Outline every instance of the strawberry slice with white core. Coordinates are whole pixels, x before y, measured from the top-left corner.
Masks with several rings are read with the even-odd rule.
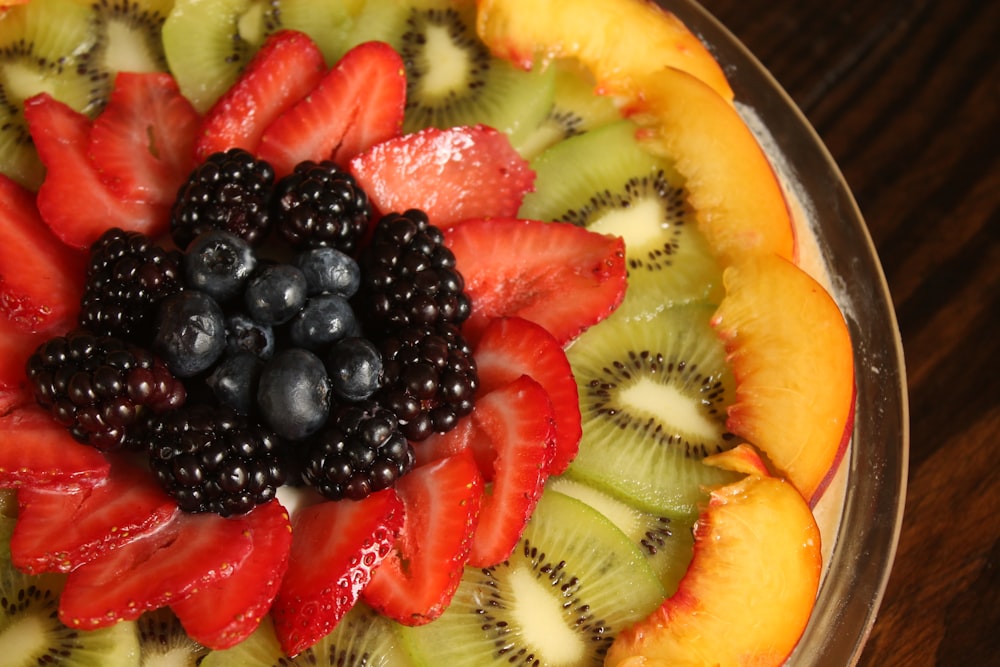
[[[415,208],[425,211],[433,225],[443,229],[462,220],[489,216],[508,217],[516,215],[524,196],[533,187],[534,173],[523,158],[515,151],[506,135],[492,128],[477,125],[444,129],[430,128],[382,142],[350,161],[349,170],[368,195],[375,209],[382,214]]]
[[[526,374],[542,385],[554,407],[556,436],[553,460],[548,470],[549,474],[561,474],[577,454],[582,433],[578,388],[564,350],[557,340],[540,325],[520,317],[496,318],[487,325],[474,352],[480,383],[479,395],[484,395]]]
[[[313,40],[304,33],[290,30],[283,30],[273,34],[254,55],[234,84],[206,113],[200,129],[195,150],[197,161],[202,162],[212,154],[234,148],[241,148],[252,153],[256,151],[266,128],[283,113],[309,94],[322,79],[327,69],[321,52]]]
[[[626,290],[625,248],[622,238],[597,233],[566,223],[496,217],[468,220],[445,231],[445,244],[455,255],[457,269],[465,279],[465,289],[472,302],[472,314],[463,326],[463,334],[475,344],[493,318],[516,316],[533,321],[549,331],[561,345],[565,345],[589,327],[604,319],[620,305]]]
[[[122,72],[117,75],[107,107],[94,121],[90,132],[89,153],[102,182],[117,196],[123,199],[163,206],[171,206],[178,190],[194,166],[193,149],[196,134],[201,118],[190,102],[180,92],[176,82],[170,74],[159,72],[140,73]]]
[[[290,564],[271,611],[277,636],[285,654],[295,656],[327,635],[354,604],[371,578],[372,573],[389,553],[403,524],[404,507],[393,489],[386,489],[359,501],[345,500],[321,503],[300,509],[295,516]]]
[[[288,566],[292,535],[288,511],[276,500],[272,500],[248,513],[244,519],[252,541],[251,552],[230,576],[207,586],[171,606],[189,637],[204,646],[214,650],[230,648],[246,639],[260,624],[273,602]]]
[[[247,517],[225,518],[215,514],[192,514],[178,512],[173,519],[158,530],[131,541],[77,568],[68,574],[59,605],[59,619],[69,627],[91,629],[110,626],[122,620],[134,620],[143,613],[171,604],[233,574],[249,556],[253,545],[251,522]]]
[[[89,155],[91,123],[89,118],[44,92],[25,101],[24,112],[32,138],[41,160],[46,167],[46,174],[37,194],[37,207],[44,221],[62,241],[73,247],[87,248],[109,228],[118,227],[128,231],[140,231],[153,238],[167,230],[169,223],[169,207],[124,199],[116,195],[104,184]]]
[[[406,96],[406,84],[403,61],[392,47],[382,42],[366,42],[352,48],[341,59],[303,99],[275,119],[264,131],[260,141],[259,157],[271,163],[278,178],[291,172],[298,163],[307,160],[331,160],[344,167],[353,157],[379,143],[399,135],[403,120]]]
[[[26,573],[33,574],[49,571],[67,572],[154,530],[168,521],[179,511],[175,503],[156,483],[147,470],[124,456],[116,456],[107,479],[90,488],[86,487],[74,490],[25,487],[18,492],[18,516],[10,543],[12,562]]]
[[[0,488],[13,488],[23,486],[42,486],[60,488],[75,488],[91,486],[107,478],[110,468],[109,460],[96,449],[78,442],[43,409],[36,404],[31,403],[18,407],[0,417]]]
[[[482,500],[482,480],[471,450],[465,450],[450,457],[416,468],[399,480],[396,488],[404,507],[404,526],[391,552],[375,571],[370,582],[362,593],[362,599],[380,613],[405,625],[420,625],[430,622],[442,614],[455,594],[471,549],[473,533],[477,524]]]
[[[83,288],[81,278],[86,266],[85,254],[68,247],[57,238],[40,217],[33,194],[5,176],[0,175],[0,318],[7,318],[25,332],[48,331],[76,317]]]
[[[492,484],[486,488],[468,564],[478,567],[489,567],[508,558],[517,544],[542,492],[555,443],[555,427],[553,407],[544,388],[529,376],[524,375],[478,399],[471,416],[479,435],[471,441],[473,448],[480,449],[479,460],[490,459]]]

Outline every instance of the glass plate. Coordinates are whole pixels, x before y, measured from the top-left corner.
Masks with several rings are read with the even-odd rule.
[[[723,66],[735,92],[738,107],[762,142],[813,232],[835,296],[844,311],[854,343],[856,371],[856,411],[852,443],[841,468],[843,487],[832,510],[840,519],[829,554],[825,575],[810,622],[788,665],[856,665],[875,619],[895,554],[903,511],[908,460],[908,408],[902,347],[888,287],[866,225],[839,168],[803,114],[761,63],[722,25],[701,6],[690,0],[659,2],[672,11],[706,43]]]

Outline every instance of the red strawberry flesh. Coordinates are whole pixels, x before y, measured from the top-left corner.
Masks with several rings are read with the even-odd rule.
[[[294,656],[317,642],[331,631],[357,600],[362,590],[369,582],[373,572],[388,554],[403,524],[403,504],[393,490],[384,490],[359,501],[346,500],[319,503],[299,510],[295,518],[291,551],[291,562],[272,609],[275,630],[285,654]]]
[[[197,162],[203,161],[212,154],[234,148],[240,148],[256,153],[265,130],[275,119],[311,92],[323,77],[326,67],[322,54],[314,41],[302,32],[283,30],[272,35],[254,55],[234,84],[207,112],[201,127],[195,150]]]
[[[477,524],[482,498],[482,483],[477,464],[469,449],[455,455],[414,469],[397,482],[397,491],[404,505],[404,525],[392,551],[375,571],[370,583],[362,593],[362,599],[381,614],[407,625],[425,624],[440,616],[451,601],[457,588],[472,545],[472,536]]]
[[[272,605],[288,565],[292,535],[288,512],[276,499],[253,509],[244,518],[252,543],[251,551],[230,576],[210,584],[171,606],[189,637],[206,647],[215,650],[227,649],[241,642],[254,632]]]
[[[621,238],[595,233],[568,223],[548,222],[510,218],[484,218],[465,222],[445,231],[445,243],[455,255],[457,269],[464,277],[473,308],[463,330],[469,340],[476,342],[489,322],[496,317],[517,316],[536,322],[551,333],[561,345],[565,345],[589,327],[604,319],[620,305],[626,290],[626,273],[624,243]]]
[[[25,487],[18,492],[18,516],[10,545],[12,562],[24,571],[33,574],[48,571],[67,572],[157,528],[171,519],[178,511],[176,504],[155,482],[146,469],[120,456],[114,459],[108,478],[92,487],[73,490]]]
[[[307,96],[278,117],[266,128],[260,141],[259,156],[273,165],[278,178],[291,172],[298,163],[307,160],[332,160],[343,167],[357,154],[399,134],[404,114],[406,90],[403,61],[395,50],[384,42],[365,42],[350,49]]]
[[[352,174],[368,195],[375,208],[382,214],[416,208],[426,212],[432,224],[444,228],[463,220],[488,216],[507,217],[515,215],[525,195],[534,185],[534,173],[511,145],[505,134],[482,125],[445,129],[429,128],[380,143],[352,160],[349,167]]]
[[[554,407],[556,435],[556,444],[553,459],[548,472],[553,475],[563,473],[577,453],[582,432],[578,388],[564,349],[552,335],[540,325],[518,317],[496,318],[487,325],[474,352],[480,383],[479,395],[485,395],[522,375],[528,375],[543,386]]]

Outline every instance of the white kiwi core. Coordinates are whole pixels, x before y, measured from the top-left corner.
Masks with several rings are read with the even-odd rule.
[[[445,97],[452,91],[461,88],[466,80],[469,67],[468,54],[462,49],[455,45],[446,28],[441,26],[429,26],[426,31],[425,58],[431,65],[420,83],[422,95],[430,99],[440,99]]]
[[[510,572],[509,582],[513,593],[512,598],[518,601],[512,615],[521,629],[524,642],[530,646],[540,647],[538,653],[545,656],[550,665],[570,665],[577,664],[585,657],[586,653],[582,638],[565,623],[563,611],[559,601],[554,597],[529,569],[515,566]]]
[[[666,224],[663,208],[659,200],[647,197],[636,202],[628,208],[616,208],[605,213],[588,225],[589,230],[600,233],[617,235],[623,237],[626,248],[641,248],[662,238],[663,230]]]
[[[620,391],[619,398],[632,412],[639,413],[658,420],[660,415],[668,415],[672,423],[683,424],[687,432],[705,440],[714,440],[720,436],[718,426],[705,417],[691,399],[671,385],[658,383],[647,377],[641,377],[633,384]]]

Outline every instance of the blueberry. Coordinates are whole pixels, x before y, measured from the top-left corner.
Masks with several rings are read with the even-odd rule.
[[[347,337],[332,345],[326,359],[332,389],[337,396],[350,401],[359,401],[369,398],[379,387],[382,377],[382,355],[372,341],[359,337]]]
[[[240,414],[247,415],[254,410],[258,381],[264,364],[259,358],[247,351],[238,354],[225,357],[213,370],[206,380],[206,382],[220,404],[231,408]]]
[[[293,440],[301,440],[315,433],[326,423],[331,406],[332,396],[329,380],[323,362],[315,353],[299,348],[289,348],[279,352],[263,366],[257,389],[257,405],[264,420],[277,435]]]
[[[256,265],[256,257],[249,243],[236,235],[220,230],[214,230],[200,235],[189,245],[184,258],[183,269],[185,282],[190,287],[207,293],[221,303],[239,296]]]
[[[160,304],[157,316],[157,328],[153,344],[154,351],[158,353],[174,374],[180,377],[191,377],[208,369],[218,360],[225,348],[226,340],[224,316],[221,307],[208,294],[195,290],[184,290],[163,300]]]
[[[250,316],[260,322],[274,325],[286,323],[305,305],[307,298],[307,286],[304,274],[294,266],[287,264],[273,264],[265,267],[251,277],[244,292],[247,309]]]
[[[226,324],[227,343],[225,352],[229,355],[235,355],[244,352],[248,352],[260,359],[266,360],[272,357],[275,349],[275,337],[273,328],[269,325],[260,323],[243,313],[236,313],[227,317]]]
[[[358,325],[353,308],[344,297],[330,293],[311,297],[303,309],[292,319],[289,332],[292,343],[298,346],[314,350],[327,345],[357,331]]]
[[[361,272],[358,264],[352,257],[332,247],[323,246],[302,252],[295,259],[295,264],[305,275],[310,295],[326,292],[331,292],[349,298],[359,290],[361,279]]]

